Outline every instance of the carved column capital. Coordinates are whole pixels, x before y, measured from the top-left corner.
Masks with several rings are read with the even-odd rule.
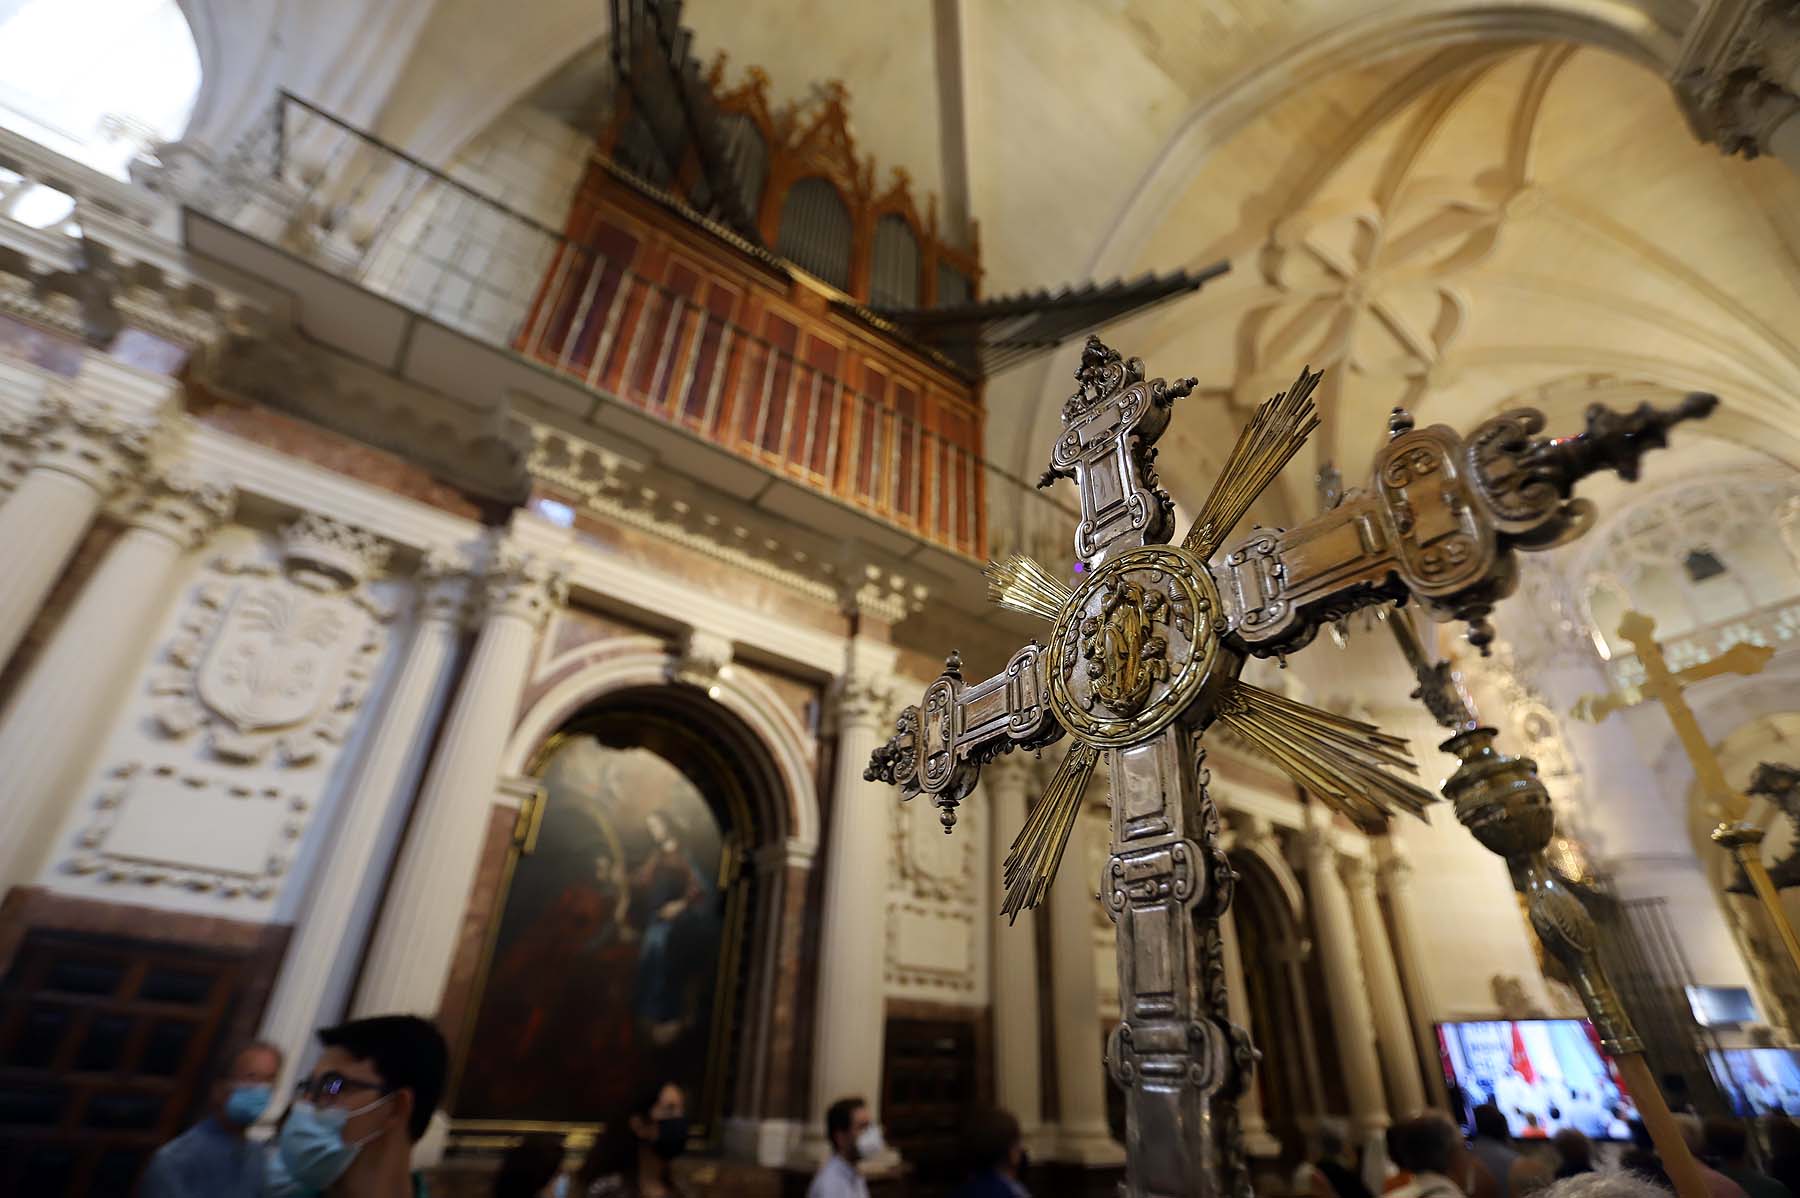
[[[473,586],[478,572],[466,554],[457,549],[444,546],[432,546],[426,553],[415,575],[419,619],[462,624],[470,619]]]
[[[892,680],[886,676],[871,672],[860,671],[839,677],[833,692],[833,710],[840,733],[847,728],[864,726],[877,729],[894,704],[894,688]]]
[[[126,501],[120,514],[127,525],[162,535],[185,551],[197,547],[231,514],[235,506],[236,493],[229,485],[201,476],[182,465],[154,472]]]
[[[1709,0],[1690,26],[1671,80],[1699,138],[1718,145],[1725,153],[1754,157],[1771,151],[1773,134],[1782,125],[1800,115],[1800,9],[1790,0]]]
[[[566,602],[568,589],[565,564],[503,542],[496,547],[483,576],[484,612],[487,617],[503,615],[521,619],[540,627],[552,611]]]
[[[155,429],[151,424],[126,419],[103,405],[83,400],[70,389],[62,388],[50,393],[35,415],[10,432],[25,445],[31,456],[31,469],[53,471],[78,479],[103,496],[112,496],[146,461]]]
[[[1368,857],[1345,854],[1340,857],[1340,872],[1348,889],[1354,896],[1361,892],[1368,892],[1372,897],[1376,884],[1376,869],[1373,863]]]

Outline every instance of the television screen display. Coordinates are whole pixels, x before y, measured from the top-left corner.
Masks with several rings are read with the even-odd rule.
[[[1703,1027],[1729,1028],[1758,1022],[1758,1015],[1748,988],[1691,985],[1685,988],[1694,1019]]]
[[[1736,1114],[1747,1117],[1777,1114],[1800,1115],[1800,1055],[1794,1050],[1774,1048],[1714,1050],[1711,1055],[1714,1074]]]
[[[1573,1127],[1592,1139],[1619,1140],[1629,1139],[1627,1121],[1637,1117],[1637,1109],[1586,1020],[1528,1020],[1524,1021],[1476,1021],[1438,1024],[1438,1039],[1445,1075],[1466,1131],[1472,1132],[1473,1108],[1492,1101],[1505,1115],[1512,1135],[1519,1139],[1547,1139],[1565,1127]]]

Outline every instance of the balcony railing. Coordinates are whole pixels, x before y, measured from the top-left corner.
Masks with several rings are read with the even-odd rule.
[[[726,312],[634,271],[621,255],[579,242],[552,227],[569,196],[504,203],[299,99],[284,94],[261,133],[247,140],[206,206],[217,217],[466,335],[514,352],[946,549],[977,559],[988,554],[987,516],[994,502],[1013,524],[1025,507],[1062,507],[980,456],[977,433],[949,438],[922,419],[924,397],[888,379],[853,379],[801,342],[746,327]]]

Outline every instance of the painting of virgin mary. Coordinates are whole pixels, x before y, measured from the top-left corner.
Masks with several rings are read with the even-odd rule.
[[[698,1092],[706,1070],[725,913],[721,884],[726,837],[714,808],[688,775],[647,747],[615,747],[590,734],[563,739],[542,766],[543,820],[535,851],[519,858],[505,901],[456,1104],[459,1119],[575,1123],[597,1120],[626,1101],[654,1074]]]

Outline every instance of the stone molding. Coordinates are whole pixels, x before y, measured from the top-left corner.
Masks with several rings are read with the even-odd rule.
[[[391,549],[380,537],[359,527],[315,512],[306,511],[282,530],[283,557],[289,570],[324,576],[334,588],[353,589],[378,574],[386,564]]]
[[[442,546],[432,546],[426,552],[414,576],[417,593],[417,615],[419,619],[449,622],[460,626],[468,623],[472,615],[473,586],[476,572],[467,555],[458,550]]]
[[[1800,114],[1800,7],[1791,0],[1711,0],[1691,25],[1670,80],[1698,137],[1729,154],[1754,158],[1769,151],[1775,130]]]
[[[709,692],[715,689],[723,672],[731,664],[734,649],[731,637],[706,629],[690,627],[680,638],[677,652],[670,663],[669,676],[671,682]]]

